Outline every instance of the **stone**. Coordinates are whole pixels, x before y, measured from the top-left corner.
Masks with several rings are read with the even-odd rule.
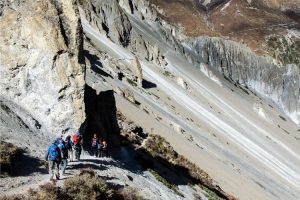
[[[188,89],[188,85],[184,80],[182,77],[177,77],[176,81],[178,85],[182,87],[183,89],[187,90]]]
[[[131,69],[132,69],[134,76],[135,74],[136,79],[135,81],[137,82],[138,86],[142,86],[142,82],[143,78],[141,65],[138,58],[136,57],[135,57],[131,64]]]

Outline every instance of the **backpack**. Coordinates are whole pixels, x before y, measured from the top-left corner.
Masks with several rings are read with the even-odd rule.
[[[62,143],[63,139],[60,137],[59,136],[56,140],[56,144],[58,144]]]
[[[72,145],[73,147],[72,142],[71,140],[67,140],[65,143],[65,148],[69,150],[72,149]]]
[[[59,156],[58,147],[57,146],[53,144],[53,145],[50,146],[48,151],[49,153],[49,159],[50,161],[54,161],[59,160],[60,157]]]
[[[73,136],[73,141],[74,145],[76,145],[80,142],[81,138],[81,136],[76,134]]]
[[[61,144],[58,144],[58,148],[60,149],[62,156],[62,158],[66,159],[68,157],[68,153],[66,147],[65,149],[65,145],[63,143],[59,143]]]
[[[97,141],[98,139],[97,138],[93,138],[92,141],[92,147],[96,147],[96,146],[98,142]]]

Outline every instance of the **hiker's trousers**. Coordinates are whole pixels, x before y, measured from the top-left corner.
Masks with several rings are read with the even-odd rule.
[[[50,180],[51,178],[52,180],[55,174],[56,179],[60,178],[59,177],[59,162],[55,161],[50,161],[50,160],[48,161],[49,165],[49,173],[51,176]]]
[[[65,173],[65,171],[67,164],[67,159],[62,159],[60,165],[60,167],[62,175],[66,174]]]
[[[72,149],[68,149],[68,156],[70,161],[73,161],[73,149],[71,148]]]

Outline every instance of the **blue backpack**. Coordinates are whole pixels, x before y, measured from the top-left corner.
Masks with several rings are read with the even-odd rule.
[[[71,140],[67,140],[65,143],[65,148],[69,150],[73,148],[72,147],[73,145]]]
[[[66,159],[68,157],[68,153],[67,149],[66,149],[64,144],[62,143],[61,143],[57,145],[60,150],[61,154],[63,159]]]
[[[50,146],[48,152],[49,150],[49,160],[51,161],[55,161],[59,159],[59,155],[58,148],[56,145],[52,145]]]

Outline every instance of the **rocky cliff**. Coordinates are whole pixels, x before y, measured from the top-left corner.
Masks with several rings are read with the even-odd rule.
[[[85,117],[83,100],[85,67],[82,54],[83,46],[82,30],[77,6],[75,0],[54,1],[50,0],[44,1],[12,1],[8,0],[0,3],[0,69],[0,96],[6,99],[6,102],[11,102],[18,105],[30,116],[17,112],[23,119],[31,129],[38,130],[47,133],[61,134],[63,132],[69,132],[74,131],[79,128]]]
[[[293,121],[298,124],[300,123],[300,95],[299,86],[300,70],[299,66],[292,64],[281,67],[273,63],[273,60],[269,57],[258,56],[245,46],[237,43],[219,38],[214,38],[203,37],[184,43],[186,46],[186,55],[189,60],[195,64],[193,65],[200,67],[200,63],[205,63],[217,70],[233,82],[247,87],[263,96],[264,96],[276,102]]]
[[[154,8],[151,7],[148,1],[134,1],[122,0],[118,3],[115,1],[97,1],[93,0],[91,1],[83,1],[81,5],[83,9],[82,15],[87,19],[87,21],[101,33],[106,34],[109,39],[118,44],[120,44],[136,54],[142,59],[145,59],[159,65],[165,65],[164,57],[161,50],[157,45],[150,42],[140,34],[136,28],[133,28],[133,21],[132,15],[139,19],[149,22],[155,22],[154,25],[157,24],[158,31],[163,39],[169,41],[171,45],[178,45],[178,41],[171,34],[177,32],[175,27],[173,27],[167,24],[162,24]],[[132,71],[135,70],[133,65]],[[165,25],[165,29],[161,27]]]

